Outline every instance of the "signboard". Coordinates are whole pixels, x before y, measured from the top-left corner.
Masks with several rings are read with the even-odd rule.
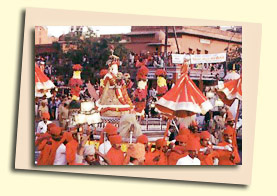
[[[191,62],[190,62],[191,64],[206,63],[216,63],[225,62],[226,60],[226,53],[219,53],[217,54],[205,54],[191,55]]]
[[[172,54],[172,63],[175,64],[183,64],[184,60],[184,55],[182,54]]]
[[[189,60],[190,60],[190,55],[184,54],[172,54],[172,63],[175,64],[183,64],[184,63],[184,59]]]
[[[206,44],[210,44],[210,40],[204,39],[200,39],[200,43]]]
[[[216,63],[225,62],[226,60],[226,53],[219,53],[215,54],[198,54],[194,55],[180,54],[172,54],[172,63],[177,64],[183,64],[184,60],[185,59],[191,62],[189,63],[191,64],[208,63]]]

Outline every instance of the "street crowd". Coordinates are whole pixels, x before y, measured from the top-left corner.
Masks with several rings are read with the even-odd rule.
[[[174,136],[170,135],[170,142],[163,139],[158,139],[154,142],[149,142],[146,135],[141,135],[137,137],[135,143],[125,143],[126,149],[122,149],[123,142],[121,137],[118,132],[118,128],[108,122],[103,129],[98,147],[88,143],[93,130],[80,128],[66,130],[62,127],[57,125],[49,120],[49,114],[45,111],[42,115],[42,121],[46,126],[37,128],[35,145],[40,154],[37,161],[37,165],[237,165],[240,161],[236,138],[236,132],[234,128],[234,120],[230,116],[226,118],[226,123],[223,129],[220,141],[215,141],[213,135],[208,131],[199,131],[199,126],[194,120],[188,128],[180,124],[178,133]]]

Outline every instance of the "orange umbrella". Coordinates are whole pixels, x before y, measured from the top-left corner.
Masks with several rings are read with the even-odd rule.
[[[182,117],[182,118],[194,115],[194,114],[199,113],[205,114],[208,111],[213,108],[213,107],[209,101],[195,84],[189,77],[187,73],[183,73],[176,83],[177,84],[162,97],[156,102],[156,107],[163,113],[173,116],[178,117]]]
[[[224,83],[224,85],[217,90],[220,98],[224,103],[230,106],[234,101],[236,98],[242,101],[242,77],[241,77],[238,79],[229,81]]]
[[[35,93],[37,97],[41,97],[45,94],[44,93],[53,88],[55,88],[55,86],[51,80],[44,74],[38,66],[39,65],[35,64]]]

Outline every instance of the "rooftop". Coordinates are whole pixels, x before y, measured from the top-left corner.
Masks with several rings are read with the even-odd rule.
[[[228,31],[225,31],[217,28],[205,26],[185,26],[181,27],[179,26],[177,27],[176,28],[176,33],[179,34],[186,34],[204,37],[215,39],[218,39],[227,41],[231,40],[233,42],[237,42],[241,43],[242,41],[242,34]],[[165,26],[142,26],[138,27],[132,27],[132,32],[125,34],[125,35],[129,36],[146,35],[150,35],[154,34],[160,30],[165,31]],[[173,33],[173,29],[172,27],[168,27],[168,33],[171,34]]]

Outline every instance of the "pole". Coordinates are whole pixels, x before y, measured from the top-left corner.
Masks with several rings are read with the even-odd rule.
[[[167,124],[166,131],[165,129],[163,140],[166,140],[167,134],[168,136],[168,132],[172,119],[168,119]]]
[[[237,106],[237,111],[235,121],[235,127],[234,127],[236,131],[236,127],[239,115],[239,109],[241,104],[241,100],[239,100],[238,107]]]
[[[224,78],[226,76],[226,72],[228,71],[226,71],[227,69],[229,58],[228,60],[229,57],[228,56],[229,46],[231,41],[235,34],[235,31],[232,36],[228,42],[226,54],[226,61],[224,69]]]
[[[130,142],[128,143],[132,144],[132,141],[133,131],[130,131]]]
[[[178,133],[179,131],[179,130],[174,120],[172,120],[173,123],[177,131]]]
[[[177,39],[176,30],[174,25],[173,27],[174,35],[177,48],[178,54],[180,54],[180,52]]]
[[[167,50],[168,42],[167,44],[168,40],[168,26],[166,26],[165,29],[165,51],[164,49],[165,56],[164,54],[165,60],[165,64],[167,67],[168,59],[167,54]]]

